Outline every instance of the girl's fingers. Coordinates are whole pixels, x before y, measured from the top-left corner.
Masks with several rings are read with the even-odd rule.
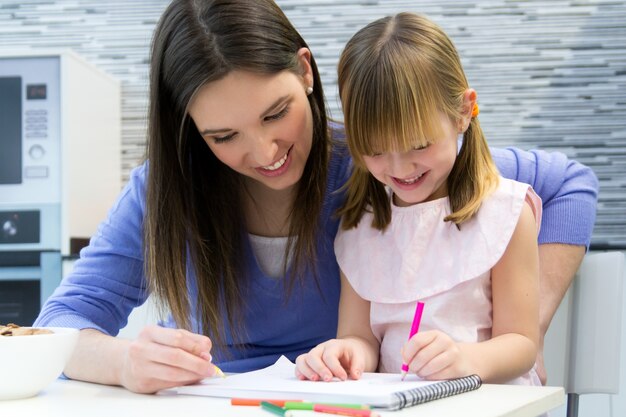
[[[305,357],[305,361],[308,366],[316,375],[316,379],[308,378],[314,380],[328,380],[332,379],[332,372],[326,365],[323,358],[325,348],[324,344],[320,344],[311,350]]]
[[[422,377],[424,376],[424,367],[428,365],[433,360],[447,350],[450,346],[451,340],[444,335],[438,332],[433,332],[424,337],[424,342],[417,344],[419,349],[408,362],[410,371]]]
[[[297,367],[296,368],[296,376],[300,379],[305,379],[313,381],[318,381],[320,378],[318,374],[309,366],[307,362],[307,357],[312,354],[310,353],[306,354],[303,354],[297,357],[296,362]]]
[[[339,358],[344,356],[345,352],[342,352],[343,348],[335,346],[329,346],[325,347],[322,358],[323,362],[327,368],[331,372],[319,374],[323,380],[327,382],[331,381],[334,376],[342,380],[346,380],[348,377],[346,370],[341,362]]]
[[[345,381],[349,377],[353,379],[358,379],[362,375],[362,371],[364,367],[364,358],[358,354],[356,357],[350,348],[351,346],[344,341],[336,340],[332,340],[321,344],[312,349],[309,353],[301,355],[296,359],[297,370],[296,371],[296,376],[301,379],[307,379],[315,381],[330,381],[335,377]]]
[[[428,379],[437,379],[436,376],[441,372],[447,368],[452,364],[452,353],[448,350],[444,350],[438,354],[431,359],[423,366],[416,372],[420,377]]]
[[[402,348],[402,356],[404,363],[409,364],[413,361],[415,356],[425,347],[432,343],[437,336],[436,332],[432,331],[427,331],[418,333],[411,338]]]
[[[364,359],[361,355],[358,360],[356,356],[353,356],[349,365],[350,373],[350,378],[355,380],[360,379],[363,373],[363,370],[365,366]]]

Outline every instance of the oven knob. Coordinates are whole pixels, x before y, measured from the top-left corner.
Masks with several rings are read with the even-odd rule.
[[[12,237],[16,235],[18,231],[17,226],[14,222],[10,220],[6,220],[3,224],[2,227],[2,231],[4,236],[7,237]]]
[[[30,157],[36,160],[41,158],[45,155],[45,151],[43,147],[40,145],[34,145],[30,147],[29,152]]]

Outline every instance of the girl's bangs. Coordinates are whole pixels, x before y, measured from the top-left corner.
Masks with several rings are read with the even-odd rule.
[[[419,69],[402,67],[396,63],[388,63],[393,70],[385,68],[385,61],[367,76],[363,77],[360,83],[356,83],[349,95],[345,113],[346,130],[350,138],[350,145],[354,155],[371,155],[388,152],[405,152],[418,147],[423,147],[433,143],[441,136],[442,132],[439,106],[441,102],[435,83],[428,82],[428,78],[419,73]]]

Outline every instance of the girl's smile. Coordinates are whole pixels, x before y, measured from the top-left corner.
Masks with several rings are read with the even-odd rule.
[[[441,137],[428,146],[415,148],[405,152],[384,152],[374,155],[363,155],[363,159],[368,170],[376,179],[392,189],[394,196],[394,203],[399,206],[407,206],[448,196],[447,179],[456,161],[458,126],[441,113],[440,118],[441,130]]]

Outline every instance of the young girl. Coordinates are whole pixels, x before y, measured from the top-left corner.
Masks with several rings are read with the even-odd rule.
[[[533,368],[539,335],[538,308],[538,260],[537,237],[542,202],[528,185],[501,178],[493,162],[479,124],[475,90],[470,89],[453,43],[437,25],[423,17],[406,12],[373,22],[358,32],[348,43],[339,62],[339,87],[344,113],[347,138],[355,167],[348,184],[348,199],[340,211],[342,224],[334,245],[342,276],[338,338],[321,344],[297,359],[297,375],[302,379],[321,380],[359,378],[362,371],[400,372],[403,363],[409,364],[409,371],[427,379],[448,379],[477,373],[485,382],[541,385]],[[407,342],[417,300],[425,302],[420,331]]]

